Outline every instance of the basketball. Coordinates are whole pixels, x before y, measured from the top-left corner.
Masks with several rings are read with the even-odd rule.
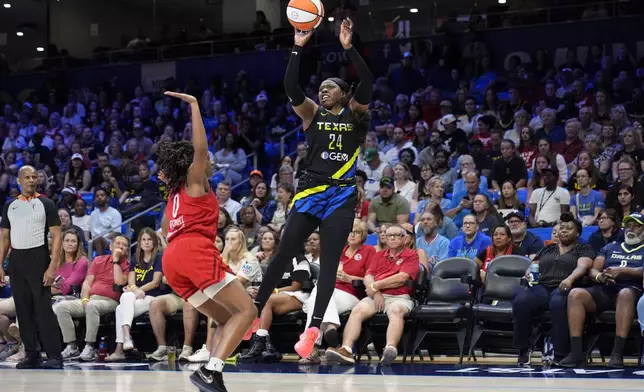
[[[287,7],[287,17],[291,25],[301,31],[309,31],[318,27],[322,21],[324,14],[324,7],[321,0],[290,0]]]

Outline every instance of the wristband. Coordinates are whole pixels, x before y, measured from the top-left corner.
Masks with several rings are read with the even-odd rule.
[[[89,298],[83,298],[81,301],[82,304],[88,303],[89,302]]]
[[[371,284],[370,287],[373,291],[377,292],[379,291],[375,286],[375,282]]]
[[[132,286],[129,286],[130,291],[134,292],[135,291],[139,288],[138,287],[134,285],[130,285]]]
[[[599,273],[595,276],[595,280],[600,283],[602,282],[600,281],[599,278],[602,274],[601,272]]]

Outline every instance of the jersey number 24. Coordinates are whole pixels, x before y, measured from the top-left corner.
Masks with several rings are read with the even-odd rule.
[[[329,135],[329,143],[328,148],[329,150],[333,150],[337,149],[342,150],[342,135],[330,134]]]

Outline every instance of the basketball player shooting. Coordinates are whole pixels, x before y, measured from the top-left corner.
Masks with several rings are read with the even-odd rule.
[[[296,352],[303,358],[310,356],[320,335],[320,328],[323,317],[334,290],[337,269],[343,248],[353,225],[357,195],[355,176],[359,151],[367,133],[369,122],[368,108],[372,97],[373,75],[364,61],[352,45],[352,21],[347,19],[342,22],[339,40],[355,68],[360,81],[353,94],[348,83],[339,78],[331,78],[323,81],[319,89],[319,105],[305,96],[298,84],[300,63],[304,47],[313,35],[313,31],[302,32],[296,29],[293,47],[285,75],[285,89],[295,112],[302,120],[309,149],[306,160],[306,171],[299,180],[297,192],[293,199],[280,244],[269,265],[255,301],[259,314],[276,287],[288,265],[296,255],[298,249],[315,229],[319,227],[321,246],[319,279],[317,285],[318,292],[311,321],[295,346]]]
[[[226,266],[214,244],[217,234],[219,207],[216,197],[208,181],[212,171],[207,148],[207,139],[197,99],[185,94],[166,92],[166,95],[182,99],[190,105],[193,126],[192,143],[188,141],[162,143],[158,150],[159,179],[167,184],[169,192],[168,204],[164,214],[168,223],[167,234],[168,246],[163,256],[163,272],[168,282],[173,289],[200,312],[216,322],[218,326],[214,346],[209,362],[191,375],[190,380],[202,391],[226,392],[222,376],[224,360],[233,353],[257,316],[257,312],[243,286]]]

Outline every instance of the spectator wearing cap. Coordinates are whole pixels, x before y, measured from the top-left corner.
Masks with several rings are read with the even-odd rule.
[[[529,218],[529,222],[532,227],[551,227],[556,223],[562,213],[569,211],[570,205],[570,193],[565,189],[558,186],[559,173],[557,168],[548,168],[541,169],[541,172],[546,186],[534,190],[531,195],[529,201],[530,214]]]
[[[399,162],[399,157],[400,151],[407,148],[411,149],[416,157],[418,157],[418,150],[414,147],[413,142],[406,139],[406,136],[403,128],[399,127],[395,127],[393,134],[393,139],[394,145],[391,149],[386,152],[385,157],[386,160],[389,165],[393,166]],[[418,158],[416,158],[415,164],[419,163],[418,162]]]
[[[553,149],[564,157],[566,164],[571,164],[577,158],[578,154],[584,150],[584,141],[580,138],[581,134],[581,124],[577,118],[572,118],[567,120],[564,127],[565,129],[565,139],[561,142],[555,144]]]
[[[91,176],[89,170],[85,168],[83,156],[79,153],[74,153],[71,158],[71,166],[69,171],[65,175],[64,183],[65,187],[74,188],[80,192],[88,192],[91,188]]]
[[[225,176],[234,184],[241,182],[242,178],[242,173],[247,164],[247,156],[243,149],[240,148],[238,137],[232,133],[228,133],[225,138],[224,148],[216,152],[214,158],[218,169],[222,169],[225,170]]]
[[[67,187],[62,190],[61,194],[61,198],[60,205],[63,207],[71,210],[73,208],[75,201],[79,199],[79,195],[75,187]]]
[[[521,157],[517,155],[514,141],[506,139],[501,142],[501,159],[496,160],[493,165],[492,187],[497,191],[501,192],[501,186],[507,181],[512,181],[516,186],[516,188],[525,188],[527,185],[527,179],[528,175],[525,162]]]
[[[462,231],[455,237],[450,240],[448,251],[448,257],[463,257],[473,259],[482,251],[492,244],[490,237],[480,232],[478,220],[474,214],[468,214],[463,218]]]
[[[543,241],[537,236],[528,230],[526,219],[524,213],[520,211],[513,211],[506,215],[505,219],[510,229],[515,248],[520,251],[521,254],[529,258],[533,259],[536,255],[544,246]]]
[[[457,151],[462,146],[466,146],[468,143],[468,138],[464,131],[458,127],[457,118],[452,114],[447,114],[438,121],[444,127],[440,134],[442,142],[452,153]]]
[[[369,206],[369,211],[367,225],[370,232],[375,232],[377,225],[386,224],[400,224],[408,222],[410,217],[410,206],[407,200],[394,192],[395,185],[392,177],[384,177],[379,182],[380,186],[379,195],[373,198]]]
[[[603,195],[599,191],[591,189],[591,179],[587,170],[583,169],[579,169],[576,173],[576,181],[580,189],[575,195],[571,197],[570,210],[575,218],[582,222],[583,226],[592,226],[596,225],[599,214],[605,206]]]
[[[425,82],[420,72],[413,67],[413,55],[409,52],[405,52],[401,61],[401,66],[392,70],[388,77],[388,86],[397,94],[404,94],[408,96],[415,92],[420,86],[424,86]]]

